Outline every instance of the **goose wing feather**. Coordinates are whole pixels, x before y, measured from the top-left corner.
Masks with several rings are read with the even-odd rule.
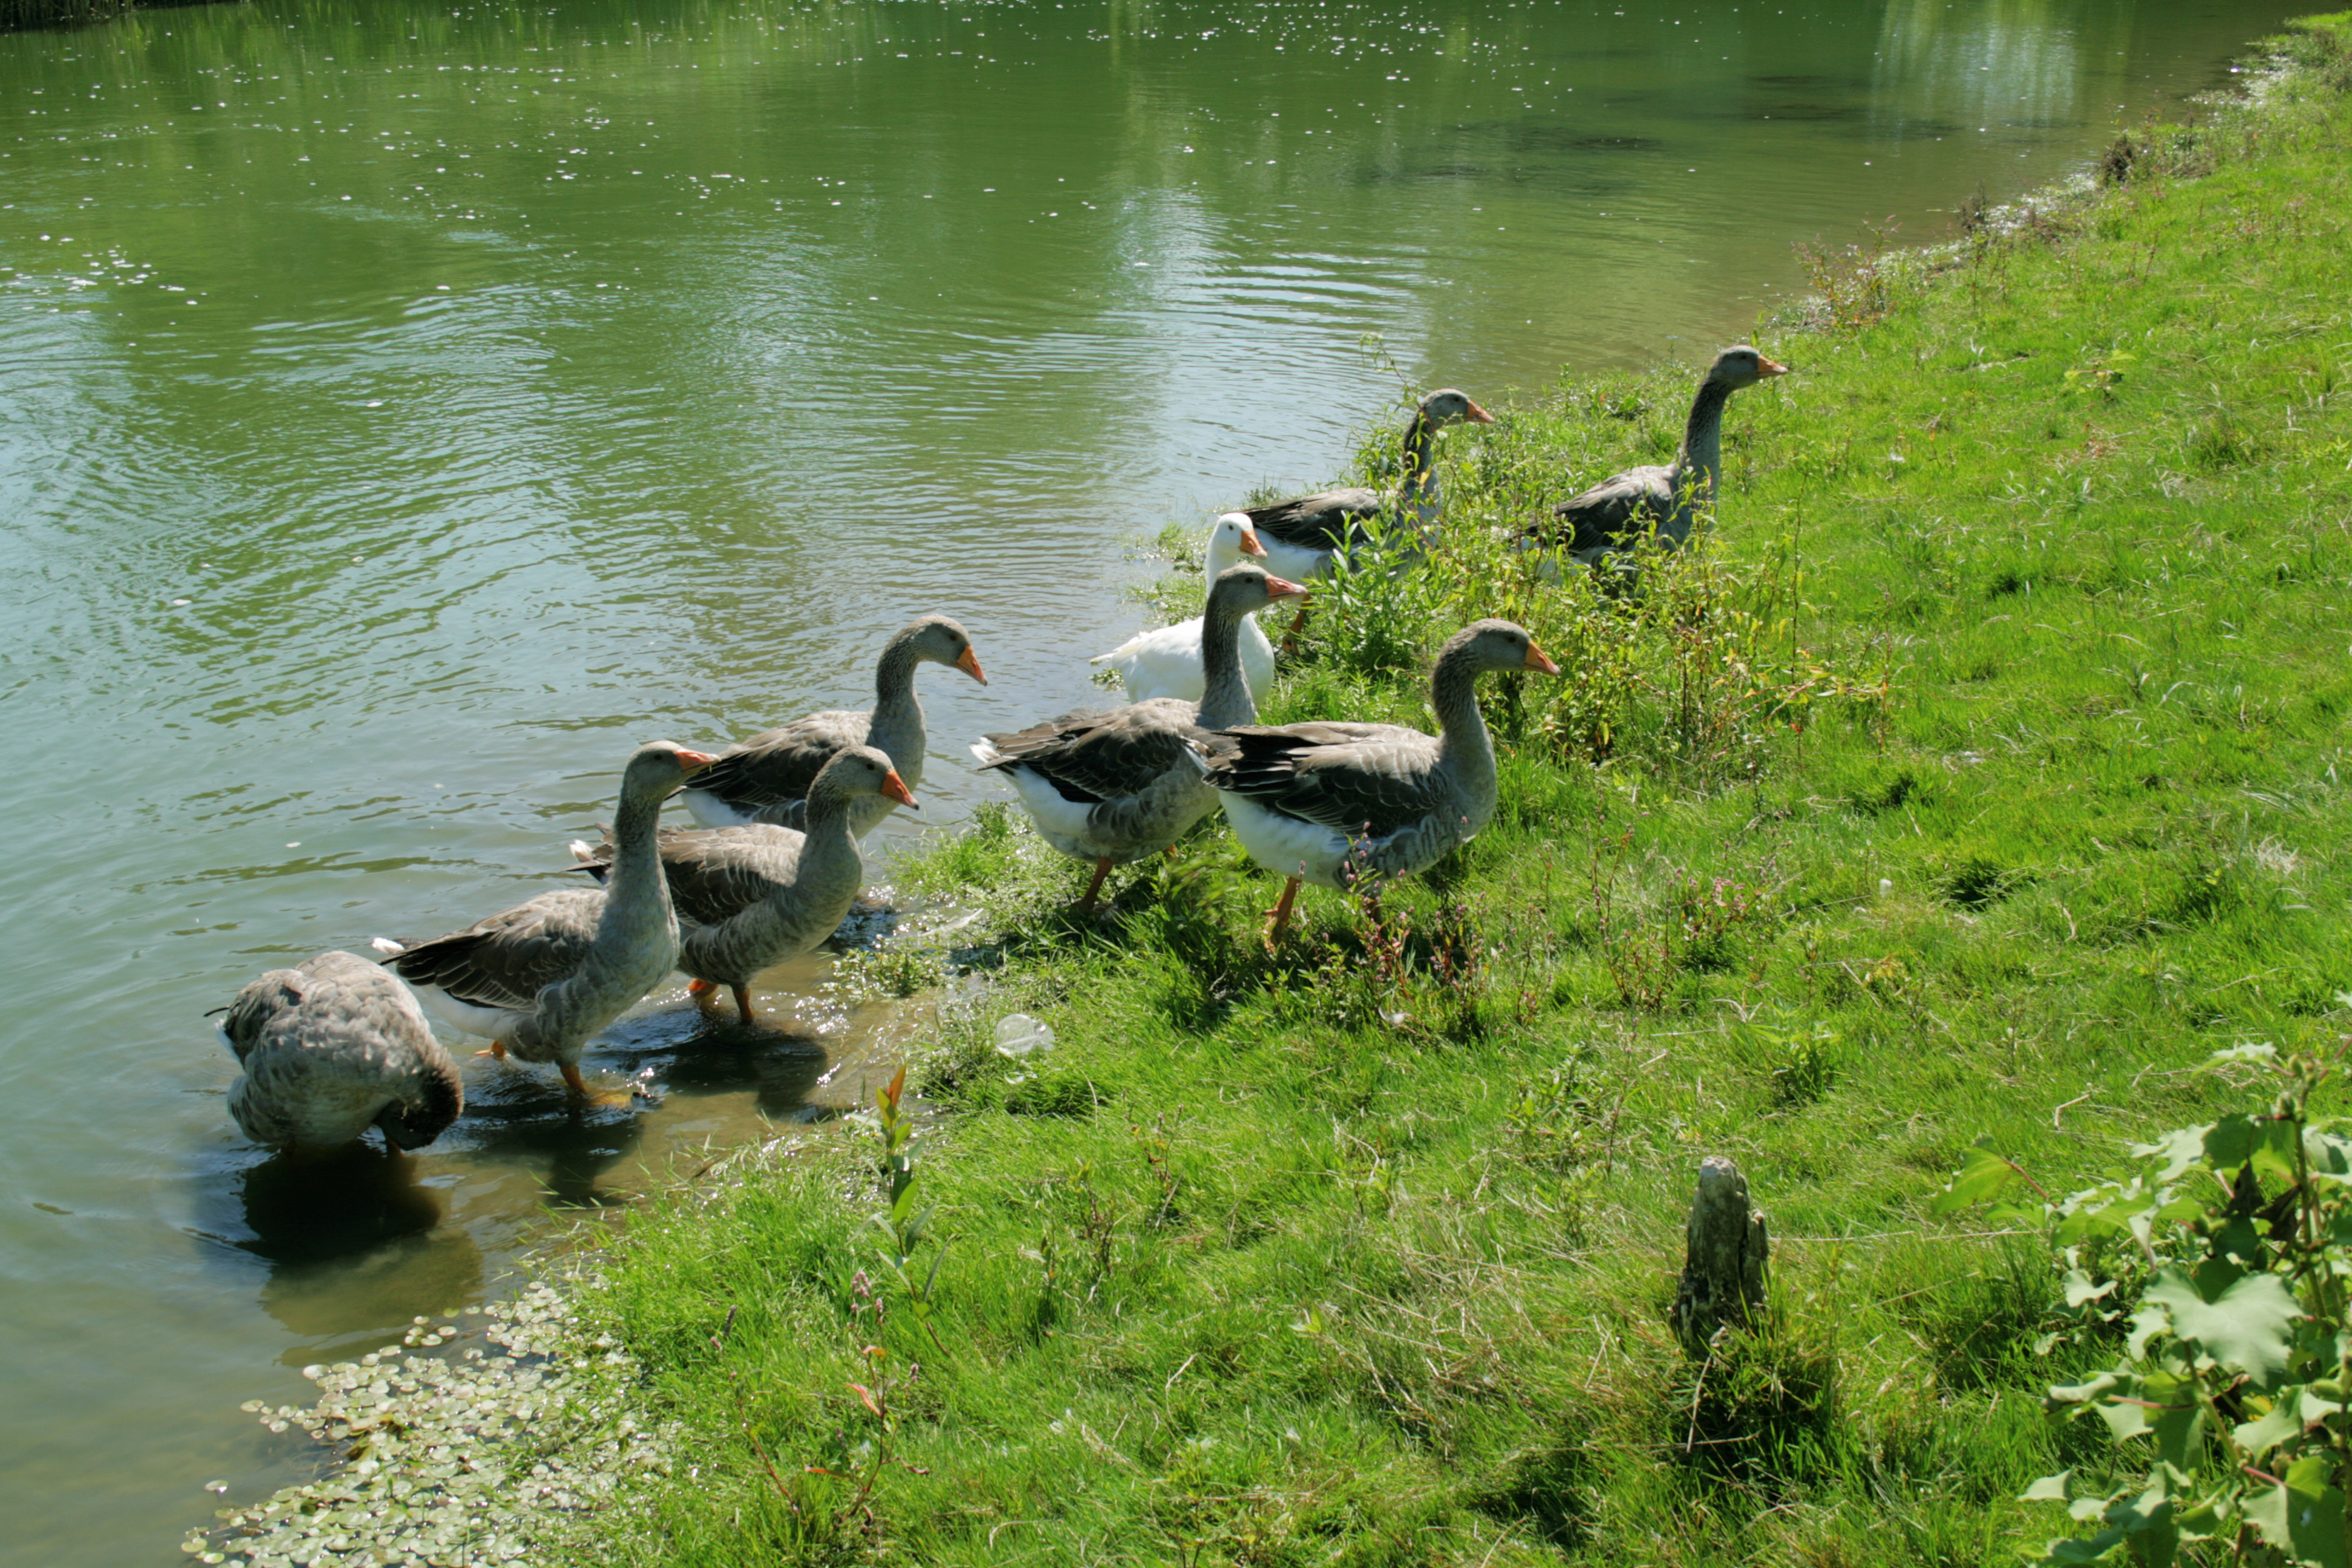
[[[1066,799],[1090,804],[1127,798],[1144,793],[1172,768],[1190,765],[1186,760],[1200,732],[1193,703],[1161,698],[1097,713],[1073,713],[1017,731],[988,735],[996,755],[982,765],[996,768],[1027,766],[1052,784]]]
[[[656,837],[674,907],[681,918],[700,925],[718,925],[793,881],[803,839],[802,832],[770,825],[758,825],[691,830],[662,829]],[[603,883],[610,868],[614,847],[608,834],[582,867]]]
[[[1444,805],[1435,771],[1440,748],[1436,738],[1400,725],[1312,722],[1281,727],[1238,727],[1216,732],[1225,743],[1213,750],[1210,781],[1219,789],[1244,796],[1300,819],[1348,832],[1384,836]]]
[[[690,787],[747,811],[803,799],[823,766],[843,749],[867,743],[871,715],[856,710],[827,710],[811,714],[784,726],[757,734],[735,746],[693,777]]]
[[[601,889],[555,890],[489,917],[458,931],[410,946],[386,963],[413,984],[437,986],[455,999],[478,1005],[518,1010],[531,1008],[543,987],[566,978],[581,967],[593,943],[605,897]]]
[[[1321,550],[1340,548],[1349,544],[1356,524],[1379,515],[1383,499],[1378,490],[1352,486],[1246,510],[1254,528],[1286,543]]]
[[[1673,510],[1671,466],[1645,466],[1617,474],[1552,508],[1551,523],[1538,523],[1530,531],[1564,549],[1574,552],[1623,544],[1631,535],[1647,531]]]

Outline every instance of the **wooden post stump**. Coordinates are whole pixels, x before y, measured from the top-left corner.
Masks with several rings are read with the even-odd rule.
[[[1769,1246],[1764,1215],[1751,1205],[1747,1183],[1732,1159],[1710,1155],[1701,1162],[1696,1194],[1688,1218],[1686,1260],[1669,1320],[1687,1352],[1696,1359],[1707,1354],[1718,1331],[1726,1327],[1745,1327],[1765,1303]]]

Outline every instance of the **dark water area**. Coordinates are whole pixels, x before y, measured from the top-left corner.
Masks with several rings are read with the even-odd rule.
[[[642,739],[720,743],[817,707],[865,701],[887,632],[931,608],[964,620],[993,684],[929,670],[930,826],[995,792],[965,764],[964,742],[1092,697],[1086,661],[1138,626],[1136,537],[1206,520],[1259,483],[1320,483],[1407,387],[1450,383],[1484,398],[1664,355],[1697,362],[1801,286],[1790,243],[1895,222],[1899,238],[1934,239],[1972,192],[2000,199],[2081,164],[2123,123],[2225,82],[2228,57],[2295,7],[2189,0],[1908,0],[1843,5],[795,4],[589,0],[521,8],[255,2],[149,12],[89,30],[0,36],[0,698],[5,732],[6,1074],[19,1109],[0,1143],[0,1457],[19,1493],[1,1556],[47,1565],[165,1562],[210,1509],[306,1475],[315,1456],[236,1409],[304,1397],[297,1367],[374,1347],[407,1322],[499,1293],[519,1253],[857,1089],[922,1017],[829,999],[822,957],[778,976],[816,1041],[696,1031],[673,987],[590,1052],[590,1075],[667,1088],[657,1109],[574,1114],[544,1071],[473,1062],[459,1128],[414,1159],[365,1149],[298,1167],[243,1145],[222,1103],[235,1068],[202,1016],[260,969],[375,935],[432,935],[553,885],[570,837],[608,816],[620,761]]]

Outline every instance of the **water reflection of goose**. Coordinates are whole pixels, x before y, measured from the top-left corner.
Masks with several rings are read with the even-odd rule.
[[[1097,713],[1071,713],[1017,732],[990,734],[971,748],[982,767],[1006,773],[1046,842],[1066,855],[1096,862],[1095,874],[1079,905],[1087,913],[1111,868],[1164,850],[1215,805],[1196,745],[1202,729],[1251,722],[1255,702],[1243,677],[1237,644],[1242,617],[1279,598],[1301,595],[1306,590],[1252,565],[1235,565],[1221,575],[1209,597],[1205,633],[1206,691],[1198,704],[1163,697]]]
[[[1130,702],[1167,697],[1198,703],[1203,694],[1205,682],[1202,640],[1205,614],[1184,622],[1139,633],[1113,651],[1094,658],[1090,662],[1108,665],[1118,675]],[[1219,517],[1210,530],[1205,553],[1205,580],[1212,592],[1220,574],[1246,557],[1266,555],[1246,513],[1230,512]],[[1276,660],[1272,645],[1254,616],[1245,616],[1241,624],[1239,650],[1244,677],[1254,696],[1271,689]]]
[[[945,615],[927,615],[910,623],[889,639],[877,664],[876,704],[871,711],[824,710],[752,737],[725,751],[682,796],[698,823],[709,828],[766,822],[798,829],[805,827],[803,799],[824,764],[846,747],[871,746],[885,753],[910,791],[921,783],[927,741],[924,715],[912,684],[917,665],[930,661],[957,668],[985,686],[986,680],[964,627]],[[878,797],[859,801],[851,819],[851,836],[861,839],[893,810],[893,801]]]
[[[1334,553],[1358,546],[1365,539],[1364,525],[1386,511],[1418,531],[1435,523],[1443,508],[1442,484],[1433,457],[1437,432],[1456,422],[1492,423],[1492,416],[1464,393],[1448,387],[1429,393],[1420,403],[1403,439],[1404,474],[1397,491],[1385,492],[1364,487],[1342,488],[1253,508],[1244,511],[1265,547],[1265,567],[1284,577],[1304,582],[1327,571]]]
[[[1721,351],[1700,384],[1688,417],[1685,437],[1674,464],[1645,466],[1625,470],[1553,507],[1551,516],[1524,531],[1525,547],[1563,551],[1580,564],[1591,565],[1612,552],[1629,549],[1654,532],[1668,549],[1686,541],[1699,507],[1714,503],[1720,467],[1722,420],[1730,394],[1787,373],[1789,368],[1764,356],[1751,346],[1738,345]]]
[[[1431,697],[1442,728],[1438,736],[1397,725],[1318,721],[1276,727],[1222,726],[1208,773],[1235,834],[1259,863],[1288,878],[1266,930],[1270,942],[1286,924],[1302,879],[1337,889],[1357,879],[1402,876],[1424,868],[1478,832],[1492,815],[1497,795],[1496,764],[1475,691],[1481,672],[1523,669],[1560,673],[1520,626],[1491,618],[1475,623],[1451,637],[1435,661]]]
[[[731,989],[741,1023],[757,1023],[748,987],[758,972],[815,946],[837,931],[862,887],[863,867],[853,827],[872,800],[914,805],[916,799],[883,752],[860,744],[839,751],[819,772],[805,796],[806,834],[767,824],[659,834],[660,862],[684,930],[677,964],[693,978],[692,994],[708,1010],[721,985]],[[596,848],[574,840],[572,854],[602,882],[610,873],[614,850],[610,838]]]
[[[247,984],[230,1005],[220,1026],[221,1037],[246,1069],[227,1094],[230,1113],[247,1138],[276,1148],[330,1148],[350,1143],[373,1124],[398,1149],[416,1149],[431,1142],[459,1115],[465,1096],[457,1066],[433,1036],[408,987],[374,963],[348,952],[331,950],[293,968],[271,970]]]
[[[419,1162],[402,1152],[359,1142],[331,1152],[273,1157],[255,1163],[238,1174],[232,1195],[243,1226],[222,1226],[232,1247],[266,1261],[269,1270],[259,1300],[273,1318],[309,1341],[370,1335],[371,1345],[420,1314],[436,1314],[480,1296],[483,1260],[478,1241],[461,1226],[441,1225],[445,1213],[441,1195],[420,1180]],[[313,1343],[301,1353],[313,1359],[321,1347]]]
[[[662,804],[711,757],[663,742],[640,747],[626,764],[612,831],[618,848],[608,887],[549,892],[445,937],[412,945],[379,937],[373,946],[416,988],[428,1012],[455,1029],[491,1039],[490,1054],[534,1062],[554,1061],[573,1093],[593,1100],[577,1065],[587,1038],[612,1022],[667,974],[677,958],[678,927],[656,847],[656,824]]]

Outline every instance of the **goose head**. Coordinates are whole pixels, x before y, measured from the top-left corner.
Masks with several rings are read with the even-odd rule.
[[[893,641],[909,647],[917,659],[953,666],[985,686],[987,682],[965,629],[954,619],[943,615],[934,614],[919,617],[908,625]]]
[[[1247,514],[1236,511],[1223,514],[1215,520],[1210,531],[1206,551],[1207,570],[1213,580],[1244,557],[1262,557],[1267,554]]]
[[[1466,668],[1474,673],[1527,669],[1551,675],[1560,674],[1559,667],[1538,648],[1528,633],[1516,624],[1501,619],[1486,619],[1472,623],[1449,639],[1441,651],[1437,662],[1440,669]]]
[[[908,807],[919,809],[916,799],[896,771],[888,756],[877,749],[865,746],[845,748],[826,763],[812,784],[808,795],[813,805],[820,800],[841,800],[877,795]]]
[[[1268,574],[1263,568],[1246,563],[1229,567],[1218,575],[1209,595],[1206,616],[1211,621],[1232,621],[1282,599],[1306,596],[1309,591],[1299,584]]]
[[[1493,417],[1465,393],[1451,387],[1430,392],[1420,401],[1418,417],[1433,428],[1441,428],[1451,424],[1465,422],[1482,424],[1493,424]]]
[[[676,793],[691,774],[717,760],[712,754],[684,748],[666,741],[646,743],[637,748],[625,765],[621,791],[625,799],[658,802]]]
[[[1723,350],[1713,363],[1707,379],[1734,390],[1744,389],[1766,379],[1788,374],[1790,368],[1769,358],[1751,346],[1743,344]]]

